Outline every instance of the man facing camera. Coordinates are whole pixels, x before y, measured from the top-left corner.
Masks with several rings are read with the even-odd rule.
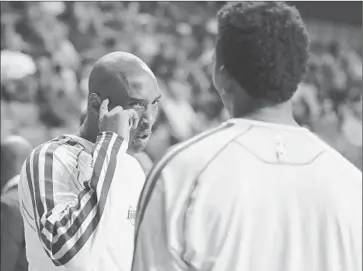
[[[232,119],[218,127],[191,139],[172,149],[151,172],[141,196],[137,215],[133,271],[239,271],[243,270],[254,271],[268,270],[273,271],[358,271],[362,270],[362,173],[337,152],[325,144],[308,130],[299,126],[293,118],[291,99],[304,74],[308,57],[308,38],[305,26],[297,10],[283,2],[236,2],[225,6],[218,13],[218,36],[215,58],[214,83]]]
[[[62,135],[35,148],[23,166],[20,179],[19,192],[25,229],[26,248],[29,270],[74,270],[81,271],[102,270],[113,271],[130,270],[133,250],[134,220],[138,198],[144,183],[145,174],[136,159],[127,153],[141,152],[148,142],[158,109],[160,94],[155,76],[146,64],[134,55],[122,52],[114,52],[103,57],[96,62],[90,75],[87,115],[78,133],[74,135]]]

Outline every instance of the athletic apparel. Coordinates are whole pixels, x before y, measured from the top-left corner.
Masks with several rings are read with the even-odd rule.
[[[134,222],[138,198],[143,185],[145,176],[138,162],[126,153],[128,143],[115,133],[109,132],[103,132],[98,136],[95,144],[76,136],[65,135],[39,146],[34,150],[26,161],[22,169],[19,187],[19,194],[21,209],[25,227],[25,233],[27,257],[29,264],[29,271],[75,270],[80,271],[127,271],[131,269],[134,234]]]
[[[174,148],[160,162],[151,172],[140,197],[135,234],[135,247],[132,271],[183,271],[187,270],[210,271],[262,271],[362,271],[362,173],[343,157],[304,128],[240,119],[234,119],[213,130],[200,135]]]

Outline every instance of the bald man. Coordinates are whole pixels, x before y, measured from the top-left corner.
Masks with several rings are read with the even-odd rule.
[[[27,270],[27,263],[25,253],[25,242],[23,224],[19,206],[18,193],[19,174],[22,165],[32,149],[30,143],[20,136],[8,136],[1,144],[1,266],[0,270],[15,271],[23,271]]]
[[[22,169],[19,192],[25,229],[27,256],[30,270],[45,271],[62,270],[93,271],[91,270],[128,271],[131,267],[134,232],[134,223],[138,198],[144,183],[145,176],[139,162],[129,154],[137,153],[143,150],[148,142],[157,112],[160,95],[156,78],[146,64],[134,55],[122,52],[114,52],[103,57],[95,63],[90,75],[87,115],[80,129],[76,135],[63,135],[37,147],[28,158]]]

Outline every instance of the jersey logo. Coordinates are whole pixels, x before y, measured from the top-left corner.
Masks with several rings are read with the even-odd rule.
[[[275,139],[276,149],[276,153],[277,159],[281,162],[289,162],[289,156],[288,158],[286,147],[284,142],[281,136],[276,136]]]
[[[133,207],[129,207],[128,214],[127,218],[133,226],[135,226],[136,214],[136,210],[134,209],[131,208]]]

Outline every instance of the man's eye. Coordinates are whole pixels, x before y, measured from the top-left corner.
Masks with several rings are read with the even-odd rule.
[[[159,102],[159,100],[155,100],[152,104],[153,105],[157,105]]]
[[[135,103],[130,103],[130,106],[134,106],[141,107],[143,106],[143,104],[139,102],[133,102]]]

